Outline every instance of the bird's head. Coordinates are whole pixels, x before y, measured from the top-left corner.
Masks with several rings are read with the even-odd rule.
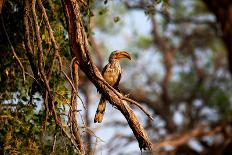
[[[112,61],[114,59],[118,59],[119,60],[121,58],[127,58],[131,60],[131,57],[129,53],[125,51],[121,51],[117,50],[117,51],[112,52],[109,58],[109,61]]]

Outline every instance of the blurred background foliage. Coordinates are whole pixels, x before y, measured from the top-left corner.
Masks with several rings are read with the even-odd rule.
[[[182,1],[178,0],[158,1],[140,0],[131,2],[126,0],[112,1],[96,1],[88,1],[88,8],[83,8],[83,16],[93,56],[100,69],[108,61],[108,57],[111,51],[121,49],[129,51],[133,56],[132,62],[122,61],[124,71],[120,86],[123,93],[128,93],[155,116],[155,121],[151,122],[139,111],[135,109],[136,113],[148,131],[154,145],[177,133],[182,134],[202,124],[210,124],[231,121],[232,113],[232,84],[227,61],[226,49],[222,38],[222,33],[215,17],[201,0]],[[26,81],[23,81],[21,69],[11,51],[12,44],[26,71],[32,74],[29,61],[26,56],[23,37],[23,2],[19,0],[9,0],[4,3],[1,16],[0,33],[0,86],[0,154],[51,154],[71,154],[75,152],[69,141],[56,126],[52,117],[45,123],[45,113],[41,93],[43,89],[37,89],[33,83],[34,79],[30,76],[26,76]],[[95,89],[85,76],[80,74],[80,96],[87,108],[85,110],[82,105],[78,104],[80,124],[86,125],[96,133],[97,137],[93,134],[82,133],[85,144],[88,148],[88,153],[101,154],[130,154],[139,153],[139,150],[131,132],[123,129],[128,129],[125,121],[115,109],[108,105],[103,124],[93,124],[93,117],[99,98]],[[43,1],[47,13],[57,42],[58,42],[64,70],[70,76],[70,67],[71,57],[67,31],[61,1]],[[60,102],[56,109],[62,116],[62,120],[66,122],[67,107],[70,97],[70,86],[63,76],[59,71],[59,66],[56,62],[50,83],[55,98]],[[191,154],[193,149],[198,154],[211,153],[213,145],[203,143],[200,136],[198,140],[199,146],[195,148],[187,141],[183,144],[174,147],[175,153],[181,152],[185,154]],[[38,13],[39,17],[40,31],[42,35],[42,43],[45,57],[45,65],[50,65],[52,56],[52,45],[47,32],[42,14]],[[219,143],[222,144],[228,138],[224,137]],[[180,149],[188,144],[188,150]],[[33,44],[34,51],[37,51],[37,45]],[[99,142],[99,138],[103,138],[104,142]],[[159,153],[171,153],[163,150]],[[211,137],[212,143],[217,140]],[[54,148],[54,138],[57,142]],[[34,34],[30,34],[35,41]],[[197,148],[204,148],[198,152]],[[32,24],[32,19],[28,22]]]

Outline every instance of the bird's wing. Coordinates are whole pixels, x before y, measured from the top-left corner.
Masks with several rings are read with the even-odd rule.
[[[121,72],[118,76],[116,83],[112,86],[119,91],[119,88],[118,88],[120,80],[121,80]]]
[[[108,63],[103,69],[101,73],[103,76],[106,70],[109,65]]]
[[[110,67],[112,67],[110,63],[108,64],[103,68],[102,73],[103,76],[108,83],[117,90],[119,91],[118,87],[120,79],[121,79],[121,70],[120,73],[118,75],[117,80],[114,81],[117,81],[113,84],[109,81],[107,81],[106,77],[108,76],[106,75],[112,74],[113,69]]]
[[[104,79],[104,74],[106,70],[109,65],[108,63],[103,69],[101,73]],[[96,91],[99,92],[99,90]]]

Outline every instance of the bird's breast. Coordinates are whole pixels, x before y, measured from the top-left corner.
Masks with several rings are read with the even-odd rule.
[[[111,85],[113,86],[117,81],[119,76],[121,73],[121,69],[120,65],[116,64],[109,64],[106,69],[104,73],[103,74],[104,79]]]

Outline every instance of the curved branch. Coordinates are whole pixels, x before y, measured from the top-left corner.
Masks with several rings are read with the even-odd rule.
[[[69,34],[71,51],[72,57],[76,57],[79,64],[81,70],[85,73],[88,78],[96,87],[106,98],[112,105],[116,106],[118,110],[122,113],[127,120],[129,125],[138,141],[140,149],[147,149],[152,150],[152,144],[147,135],[143,127],[142,127],[134,113],[127,103],[126,101],[122,100],[123,95],[119,94],[114,91],[117,91],[107,85],[101,74],[93,62],[91,57],[89,53],[88,43],[87,39],[82,22],[80,12],[80,5],[77,1],[73,0],[62,0],[63,5],[67,24]]]

